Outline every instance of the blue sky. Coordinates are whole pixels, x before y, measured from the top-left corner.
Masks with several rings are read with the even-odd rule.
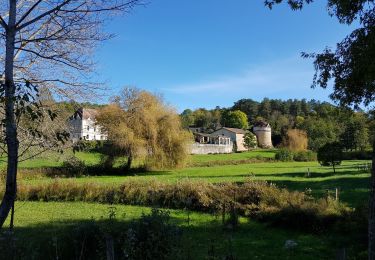
[[[119,17],[109,23],[104,30],[117,34],[115,38],[103,43],[98,49],[96,56],[99,79],[107,82],[109,89],[103,97],[103,103],[109,95],[115,94],[124,86],[134,86],[164,95],[166,101],[181,111],[186,108],[197,108],[201,107],[212,108],[216,106],[229,107],[238,99],[249,98],[260,100],[265,97],[285,99],[292,98],[300,98],[327,100],[330,90],[310,89],[314,69],[311,61],[300,58],[301,51],[312,52],[322,51],[326,46],[332,47],[349,33],[351,28],[338,23],[336,19],[328,15],[323,1],[317,1],[301,11],[293,12],[285,5],[280,5],[271,10],[264,7],[263,0],[238,0],[234,1],[214,0],[150,0],[149,5],[137,7],[133,12],[123,17]]]

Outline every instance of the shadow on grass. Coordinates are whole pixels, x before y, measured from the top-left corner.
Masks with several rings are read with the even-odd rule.
[[[253,222],[240,223],[236,230],[232,231],[223,228],[220,220],[203,221],[189,225],[186,219],[171,217],[171,224],[179,226],[182,235],[178,250],[172,259],[223,259],[231,255],[238,259],[247,259],[251,258],[268,259],[332,259],[334,252],[330,238],[323,236],[318,237],[299,232],[270,227],[266,225]],[[105,238],[110,233],[114,240],[115,253],[118,259],[126,259],[122,256],[126,236],[129,234],[130,221],[115,221],[103,220],[99,221],[89,220],[70,221],[47,223],[42,223],[26,227],[16,228],[14,244],[17,249],[15,259],[32,256],[36,259],[102,259],[105,255],[106,243]],[[284,245],[287,239],[295,239],[299,246],[292,250],[285,250]],[[1,260],[6,255],[3,250]],[[164,259],[161,254],[159,259]]]
[[[339,199],[352,207],[356,207],[366,205],[368,201],[370,177],[344,177],[342,178],[332,179],[320,181],[300,181],[296,182],[287,180],[272,180],[271,182],[275,184],[281,188],[286,188],[290,190],[307,191],[305,190],[310,189],[312,194],[317,197],[323,197],[327,195],[327,190],[331,196],[335,196],[334,192],[337,187],[339,191]]]
[[[338,177],[347,175],[351,175],[356,176],[354,175],[370,174],[369,172],[361,171],[337,171],[336,173],[332,172],[318,172],[310,171],[310,175],[308,178],[308,172],[306,169],[306,172],[295,172],[277,173],[267,174],[255,173],[254,176],[261,177],[297,177],[309,179],[329,177],[333,177],[334,176]]]

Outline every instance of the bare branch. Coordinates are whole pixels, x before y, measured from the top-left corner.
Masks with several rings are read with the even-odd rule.
[[[29,21],[24,23],[25,24],[20,24],[17,28],[18,32],[19,31],[28,26],[51,14],[57,11],[63,7],[64,6],[71,2],[71,0],[65,0],[60,4],[56,6],[56,7],[49,10],[41,14],[33,19]]]
[[[16,24],[16,28],[17,27],[22,23],[24,19],[26,19],[31,12],[42,2],[42,0],[38,0],[34,5],[30,7],[30,9],[26,11],[26,12],[20,19]]]
[[[6,31],[8,29],[8,25],[5,21],[1,15],[0,18],[0,24]]]

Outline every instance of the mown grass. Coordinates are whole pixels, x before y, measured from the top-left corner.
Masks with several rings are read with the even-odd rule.
[[[276,151],[275,149],[266,149],[264,150],[255,150],[247,152],[238,153],[226,154],[219,154],[199,155],[195,155],[191,156],[191,162],[194,163],[201,163],[215,161],[228,161],[243,160],[257,158],[274,158]]]
[[[62,154],[52,152],[48,152],[42,155],[34,157],[33,158],[19,163],[19,168],[31,168],[52,167],[56,167],[61,166],[63,161],[71,156],[75,156],[84,161],[89,165],[94,165],[100,163],[101,155],[100,153],[76,152],[74,155],[71,150],[67,150]],[[219,161],[223,162],[224,161],[237,161],[260,158],[274,158],[276,150],[256,150],[248,152],[227,154],[220,154],[198,155],[194,155],[190,156],[189,161],[191,164],[212,162]],[[3,160],[0,160],[0,168],[6,166],[5,161],[3,157]],[[139,162],[135,160],[134,164],[139,166]],[[126,161],[121,159],[118,161]]]
[[[101,153],[96,153],[76,152],[74,155],[72,151],[68,150],[62,154],[53,152],[49,152],[39,156],[33,157],[30,159],[19,162],[19,168],[33,168],[54,167],[58,167],[62,165],[63,161],[72,156],[75,156],[84,161],[88,165],[94,165],[100,163]],[[1,158],[0,163],[0,168],[4,168],[6,166],[6,162],[5,158]],[[27,158],[27,154],[25,157]]]
[[[220,217],[207,214],[190,212],[188,225],[188,212],[181,210],[170,210],[173,222],[183,229],[183,247],[180,259],[187,259],[188,253],[191,259],[207,259],[209,250],[220,259],[231,252],[238,259],[331,259],[335,256],[336,246],[332,244],[332,238],[328,236],[316,236],[267,226],[244,218],[240,218],[240,225],[236,231],[224,231]],[[51,238],[51,241],[68,227],[92,219],[99,221],[108,218],[108,205],[74,202],[54,203],[36,202],[16,202],[16,208],[15,233],[17,237],[17,243],[34,243],[46,236]],[[151,208],[119,205],[114,205],[116,209],[116,219],[124,222],[139,218],[141,214],[150,212]],[[288,250],[284,248],[285,241],[292,239],[299,244],[294,250]]]

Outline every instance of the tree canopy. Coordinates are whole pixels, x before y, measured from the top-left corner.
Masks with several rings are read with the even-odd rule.
[[[188,154],[188,144],[191,140],[190,134],[182,128],[180,119],[174,109],[164,104],[161,98],[146,91],[140,90],[133,88],[125,88],[112,104],[102,109],[97,117],[97,121],[108,134],[108,139],[111,143],[111,153],[106,154],[111,157],[122,156],[128,156],[128,168],[130,168],[133,158],[144,158],[146,166],[153,168],[172,168],[181,166],[184,164]]]
[[[249,127],[248,122],[247,115],[243,112],[239,110],[234,110],[236,111],[225,111],[222,115],[222,119],[221,121],[223,126],[229,127],[242,129],[246,129]]]

